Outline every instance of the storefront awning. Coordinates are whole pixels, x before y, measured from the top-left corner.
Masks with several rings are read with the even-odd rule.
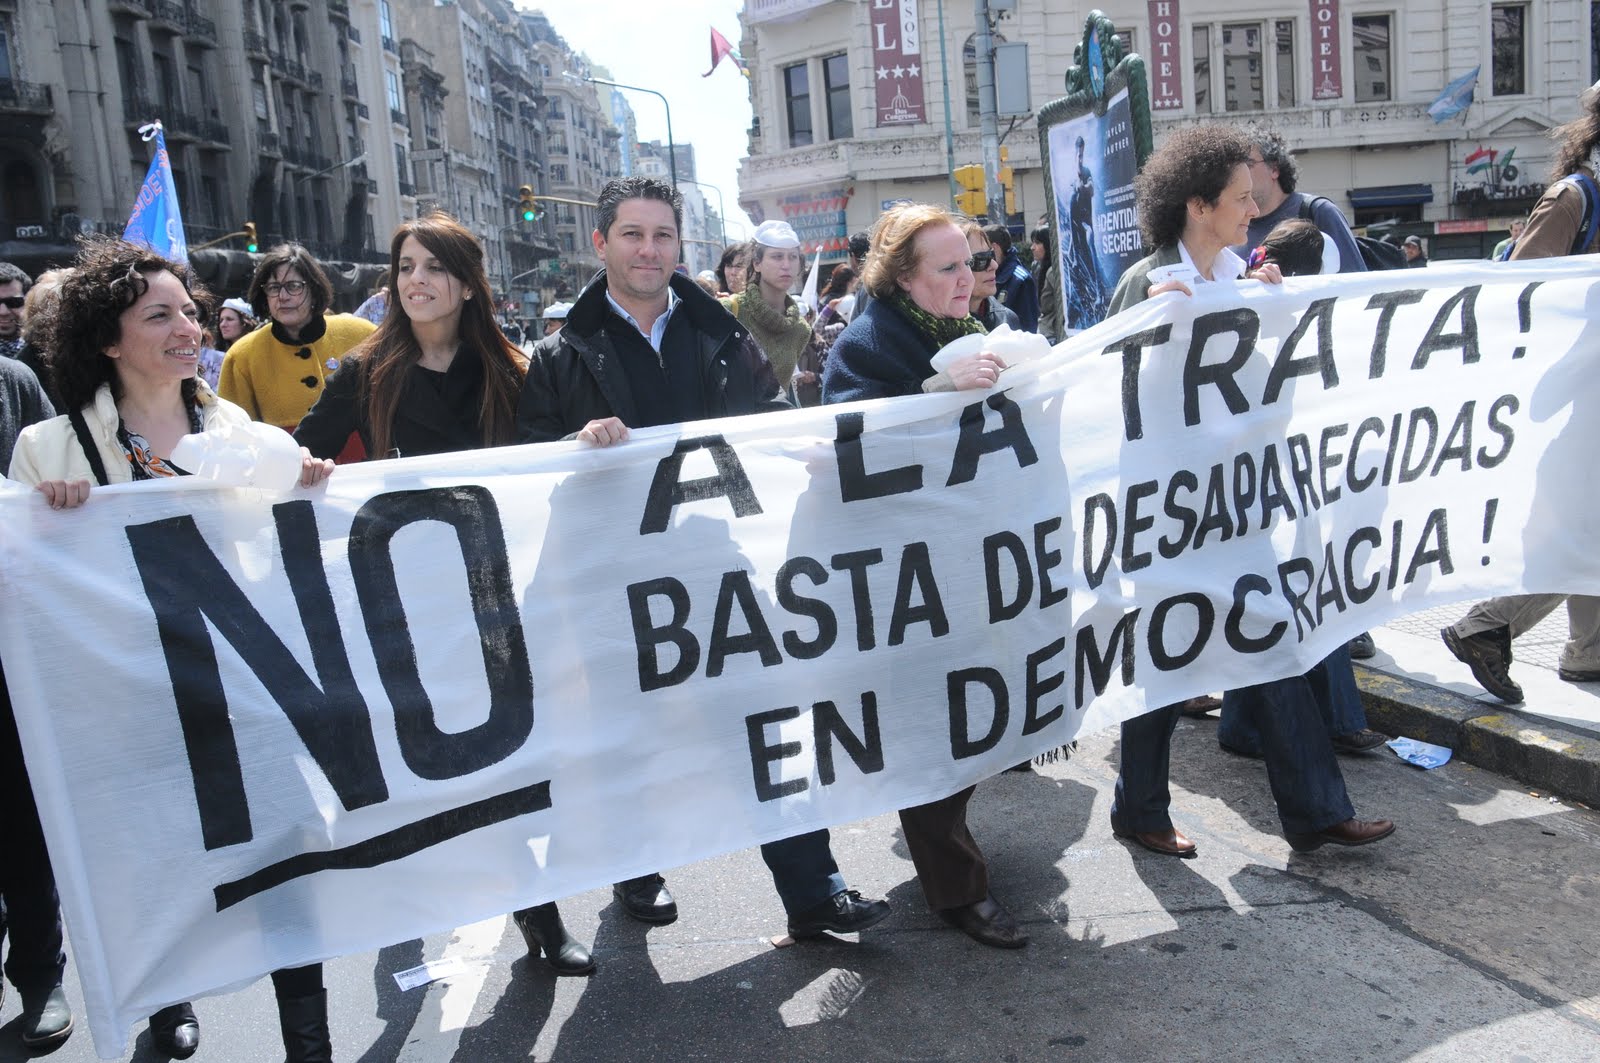
[[[1348,195],[1354,208],[1369,208],[1423,204],[1432,202],[1434,198],[1432,184],[1403,184],[1401,185],[1375,186],[1349,190]]]

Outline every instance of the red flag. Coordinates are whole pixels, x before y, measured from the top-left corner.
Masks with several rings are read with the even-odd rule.
[[[702,77],[708,77],[712,74],[723,59],[735,52],[734,48],[728,40],[713,27],[710,30],[711,58],[711,67]]]

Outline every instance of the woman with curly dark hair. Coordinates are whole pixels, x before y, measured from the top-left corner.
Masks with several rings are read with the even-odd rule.
[[[721,295],[737,295],[743,292],[747,283],[749,267],[752,255],[750,242],[741,242],[729,246],[724,250],[715,271]]]
[[[216,396],[196,374],[201,338],[199,302],[206,298],[185,267],[118,238],[87,237],[74,268],[62,282],[54,309],[41,326],[41,342],[66,414],[26,428],[19,437],[9,472],[10,478],[36,487],[56,510],[81,505],[89,496],[91,479],[102,485],[188,474],[169,457],[182,436],[251,423],[244,410]],[[287,1044],[291,1022],[307,1009],[320,1009],[322,1041],[326,1045],[326,1012],[319,965],[273,973]],[[151,1039],[159,1050],[174,1058],[187,1058],[198,1048],[199,1026],[192,1007],[185,1002],[163,1008],[150,1017]],[[71,1030],[71,1016],[58,982],[38,1010],[62,1040]],[[301,485],[310,487],[327,477],[333,466],[302,453]],[[297,1053],[291,1046],[289,1060],[314,1062],[329,1056]],[[55,947],[59,956],[59,915]]]

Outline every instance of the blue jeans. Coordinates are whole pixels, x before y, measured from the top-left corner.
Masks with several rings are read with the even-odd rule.
[[[1343,649],[1305,674],[1228,692],[1241,719],[1258,733],[1270,785],[1286,834],[1318,832],[1353,817],[1354,811],[1328,736],[1330,673],[1338,670],[1325,667],[1336,656],[1342,660],[1344,673],[1349,674],[1347,652]]]
[[[0,668],[0,946],[9,934],[10,944],[5,963],[5,974],[19,991],[33,997],[61,984],[65,966],[63,926],[52,868],[26,768],[3,672]]]
[[[787,914],[791,916],[799,915],[829,899],[847,887],[831,852],[829,832],[824,829],[764,844],[760,848]]]
[[[1342,645],[1305,674],[1330,736],[1350,734],[1366,729],[1368,723],[1355,681],[1347,646]],[[1217,738],[1222,745],[1246,754],[1259,755],[1262,748],[1255,725],[1241,712],[1237,692],[1224,692]]]
[[[1172,828],[1169,812],[1170,794],[1168,783],[1171,738],[1180,714],[1178,705],[1168,705],[1121,723],[1121,765],[1115,788],[1111,816],[1112,828],[1119,833],[1140,833],[1161,832]]]

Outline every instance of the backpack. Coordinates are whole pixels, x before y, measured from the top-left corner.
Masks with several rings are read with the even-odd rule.
[[[1406,268],[1407,264],[1403,251],[1398,247],[1369,237],[1352,234],[1367,271],[1374,271]],[[1312,221],[1317,202],[1332,202],[1325,197],[1318,196],[1303,200],[1298,216],[1303,220]]]
[[[1551,188],[1558,188],[1565,183],[1579,188],[1584,194],[1585,205],[1579,231],[1569,254],[1575,255],[1582,254],[1593,242],[1600,225],[1600,187],[1586,174],[1580,172],[1566,176]],[[1512,240],[1498,257],[1498,261],[1507,261],[1517,242]]]

